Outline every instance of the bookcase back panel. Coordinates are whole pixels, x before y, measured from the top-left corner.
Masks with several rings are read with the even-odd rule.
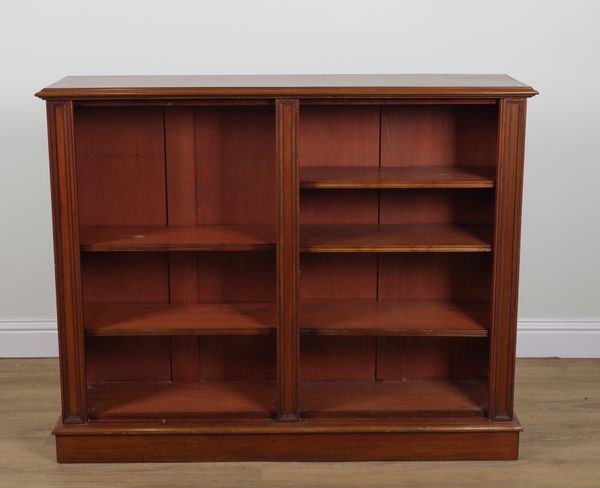
[[[385,300],[476,300],[489,301],[491,297],[491,256],[486,254],[437,253],[439,254],[401,254],[383,255],[379,256],[378,299]]]
[[[475,105],[471,106],[449,105],[401,105],[399,106],[382,106],[381,111],[381,166],[492,166],[496,164],[498,115],[497,105]]]
[[[366,190],[347,190],[339,192],[314,190],[316,191],[303,191],[300,204],[300,224],[376,224],[378,220],[379,199],[377,192]]]
[[[83,253],[81,261],[82,275],[82,294],[84,303],[169,303],[169,270],[168,255],[164,253],[121,253]]]
[[[171,361],[169,337],[86,337],[86,365],[87,381],[91,383],[102,382],[120,382],[125,381],[162,382],[171,380]]]
[[[254,224],[263,223],[276,224],[275,139],[275,112],[272,106],[230,106],[226,107],[169,107],[165,109],[165,128],[168,180],[169,223],[177,225],[218,224]]]
[[[179,382],[275,381],[276,375],[276,353],[274,336],[207,336],[203,337],[186,337],[195,345],[186,358],[186,362],[173,360],[172,381]],[[180,352],[174,350],[174,355]]]
[[[317,337],[305,336],[301,337],[300,366],[299,377],[301,381],[322,380],[360,380],[375,381],[376,355],[376,338],[372,337]]]
[[[488,376],[488,342],[479,338],[404,337],[384,337],[378,339],[377,358],[377,381],[434,380],[485,380]]]
[[[301,299],[315,299],[319,298],[334,299],[354,298],[359,299],[375,299],[377,295],[377,265],[378,257],[374,254],[348,255],[343,254],[303,254],[301,258],[300,290],[299,295]]]
[[[275,257],[273,252],[211,252],[209,253],[174,253],[171,257],[171,303],[242,302],[275,302]],[[175,276],[185,278],[173,280]]]
[[[380,224],[387,224],[464,224],[493,225],[494,215],[494,191],[487,190],[425,190],[380,191]]]
[[[300,111],[298,153],[298,166],[325,166],[329,167],[346,166],[379,166],[380,110],[378,106],[302,106]]]
[[[165,225],[167,221],[166,205],[163,112],[161,108],[149,107],[122,108],[118,107],[79,107],[75,114],[75,142],[78,190],[79,220],[82,225]]]

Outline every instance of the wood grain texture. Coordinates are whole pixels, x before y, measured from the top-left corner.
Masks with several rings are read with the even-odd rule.
[[[212,303],[208,304],[107,304],[85,305],[84,311],[85,334],[92,336],[185,335],[267,335],[275,332],[275,304],[263,303]]]
[[[377,339],[373,337],[354,337],[348,336],[344,337],[324,336],[303,335],[301,339],[299,371],[299,380],[304,381],[337,381],[354,380],[375,381],[376,375],[376,349]]]
[[[134,420],[147,419],[222,418],[226,417],[241,418],[272,417],[275,407],[275,383],[228,383],[101,383],[91,384],[88,388],[88,394],[92,408],[89,415],[93,419],[106,420],[129,419]]]
[[[494,188],[494,176],[487,169],[444,166],[405,167],[368,167],[303,167],[300,171],[300,186],[304,189],[405,189],[440,188]]]
[[[408,225],[307,225],[302,227],[301,232],[300,248],[302,252],[393,252],[487,252],[491,251],[490,236],[490,229],[486,227],[468,226],[459,226],[428,224]]]
[[[59,332],[59,347],[61,362],[62,420],[65,424],[86,422],[87,410],[85,386],[85,368],[79,242],[75,150],[73,142],[73,102],[47,103],[48,132],[52,204],[57,313],[57,320]]]
[[[473,106],[449,105],[408,106],[381,106],[381,167],[463,166],[470,167],[491,167],[495,166],[497,143],[497,106]]]
[[[506,75],[456,75],[396,74],[358,75],[280,75],[206,76],[73,76],[67,77],[35,94],[41,98],[103,99],[170,98],[233,97],[320,97],[326,96],[359,97],[377,96],[382,97],[473,97],[532,96],[538,94],[532,88]]]
[[[278,329],[277,357],[278,373],[278,419],[286,421],[298,420],[297,401],[297,389],[299,350],[299,335],[297,319],[299,260],[299,230],[298,215],[299,211],[297,147],[299,111],[299,102],[295,99],[286,100],[278,99],[276,103],[276,136],[277,160],[276,171],[279,196],[278,205],[277,268],[277,307]]]
[[[318,335],[399,336],[429,336],[452,337],[462,336],[477,337],[487,337],[489,325],[489,302],[468,302],[432,301],[354,300],[304,300],[299,303],[299,320],[301,333]]]
[[[376,377],[378,381],[452,380],[483,381],[487,383],[488,375],[489,348],[487,339],[472,337],[461,337],[409,336],[389,336],[378,338]]]
[[[266,225],[199,225],[197,226],[82,226],[81,231],[81,242],[82,250],[98,252],[103,251],[232,251],[273,250],[275,245],[274,230],[272,226]]]
[[[149,107],[111,108],[77,108],[75,112],[75,137],[79,218],[80,225],[166,225],[167,219],[165,181],[165,158],[163,112],[162,108]]]
[[[140,337],[130,336],[128,337],[86,337],[86,358],[87,382],[148,382],[164,382],[171,380],[171,363],[169,337]],[[95,407],[93,398],[88,398],[88,409],[92,411]]]
[[[519,99],[504,99],[500,106],[500,130],[498,152],[498,186],[496,196],[496,223],[494,239],[495,250],[493,268],[493,299],[494,305],[492,315],[490,368],[490,418],[495,419],[513,418],[514,372],[516,341],[521,213],[523,177],[526,101]]]
[[[380,300],[430,300],[461,301],[466,300],[489,301],[491,294],[491,253],[392,253],[379,255],[380,267],[378,278],[378,296]]]
[[[483,382],[412,381],[390,382],[377,382],[357,381],[347,382],[339,381],[333,382],[314,381],[300,383],[299,388],[300,410],[302,416],[307,418],[318,417],[385,417],[389,418],[408,417],[422,418],[433,417],[451,418],[456,417],[482,417],[487,399],[487,384]]]

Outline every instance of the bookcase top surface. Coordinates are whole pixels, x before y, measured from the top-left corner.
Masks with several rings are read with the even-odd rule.
[[[337,74],[333,75],[199,75],[173,76],[169,75],[155,76],[68,76],[41,90],[35,95],[43,99],[120,99],[239,97],[271,98],[276,97],[422,97],[480,97],[529,97],[538,94],[533,88],[507,75],[497,74]]]

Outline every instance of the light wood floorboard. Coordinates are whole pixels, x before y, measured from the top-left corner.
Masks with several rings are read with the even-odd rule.
[[[56,359],[0,359],[0,488],[39,487],[90,487],[211,487],[341,487],[444,487],[483,488],[506,487],[559,487],[563,488],[600,487],[600,360],[526,359],[518,360],[516,406],[518,415],[525,429],[522,435],[520,460],[515,462],[449,462],[303,463],[225,463],[60,465],[55,462],[54,441],[50,433],[59,412],[58,367]]]

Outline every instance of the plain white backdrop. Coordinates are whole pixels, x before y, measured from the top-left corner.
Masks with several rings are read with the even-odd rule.
[[[50,355],[56,350],[52,242],[44,102],[32,97],[35,91],[65,75],[102,74],[256,74],[335,73],[507,73],[541,91],[539,96],[529,100],[522,241],[519,350],[522,355],[600,356],[600,125],[597,118],[600,111],[600,31],[597,27],[600,3],[593,0],[549,1],[422,1],[282,0],[147,1],[105,0],[101,2],[21,0],[3,3],[0,13],[0,294],[0,355]]]

